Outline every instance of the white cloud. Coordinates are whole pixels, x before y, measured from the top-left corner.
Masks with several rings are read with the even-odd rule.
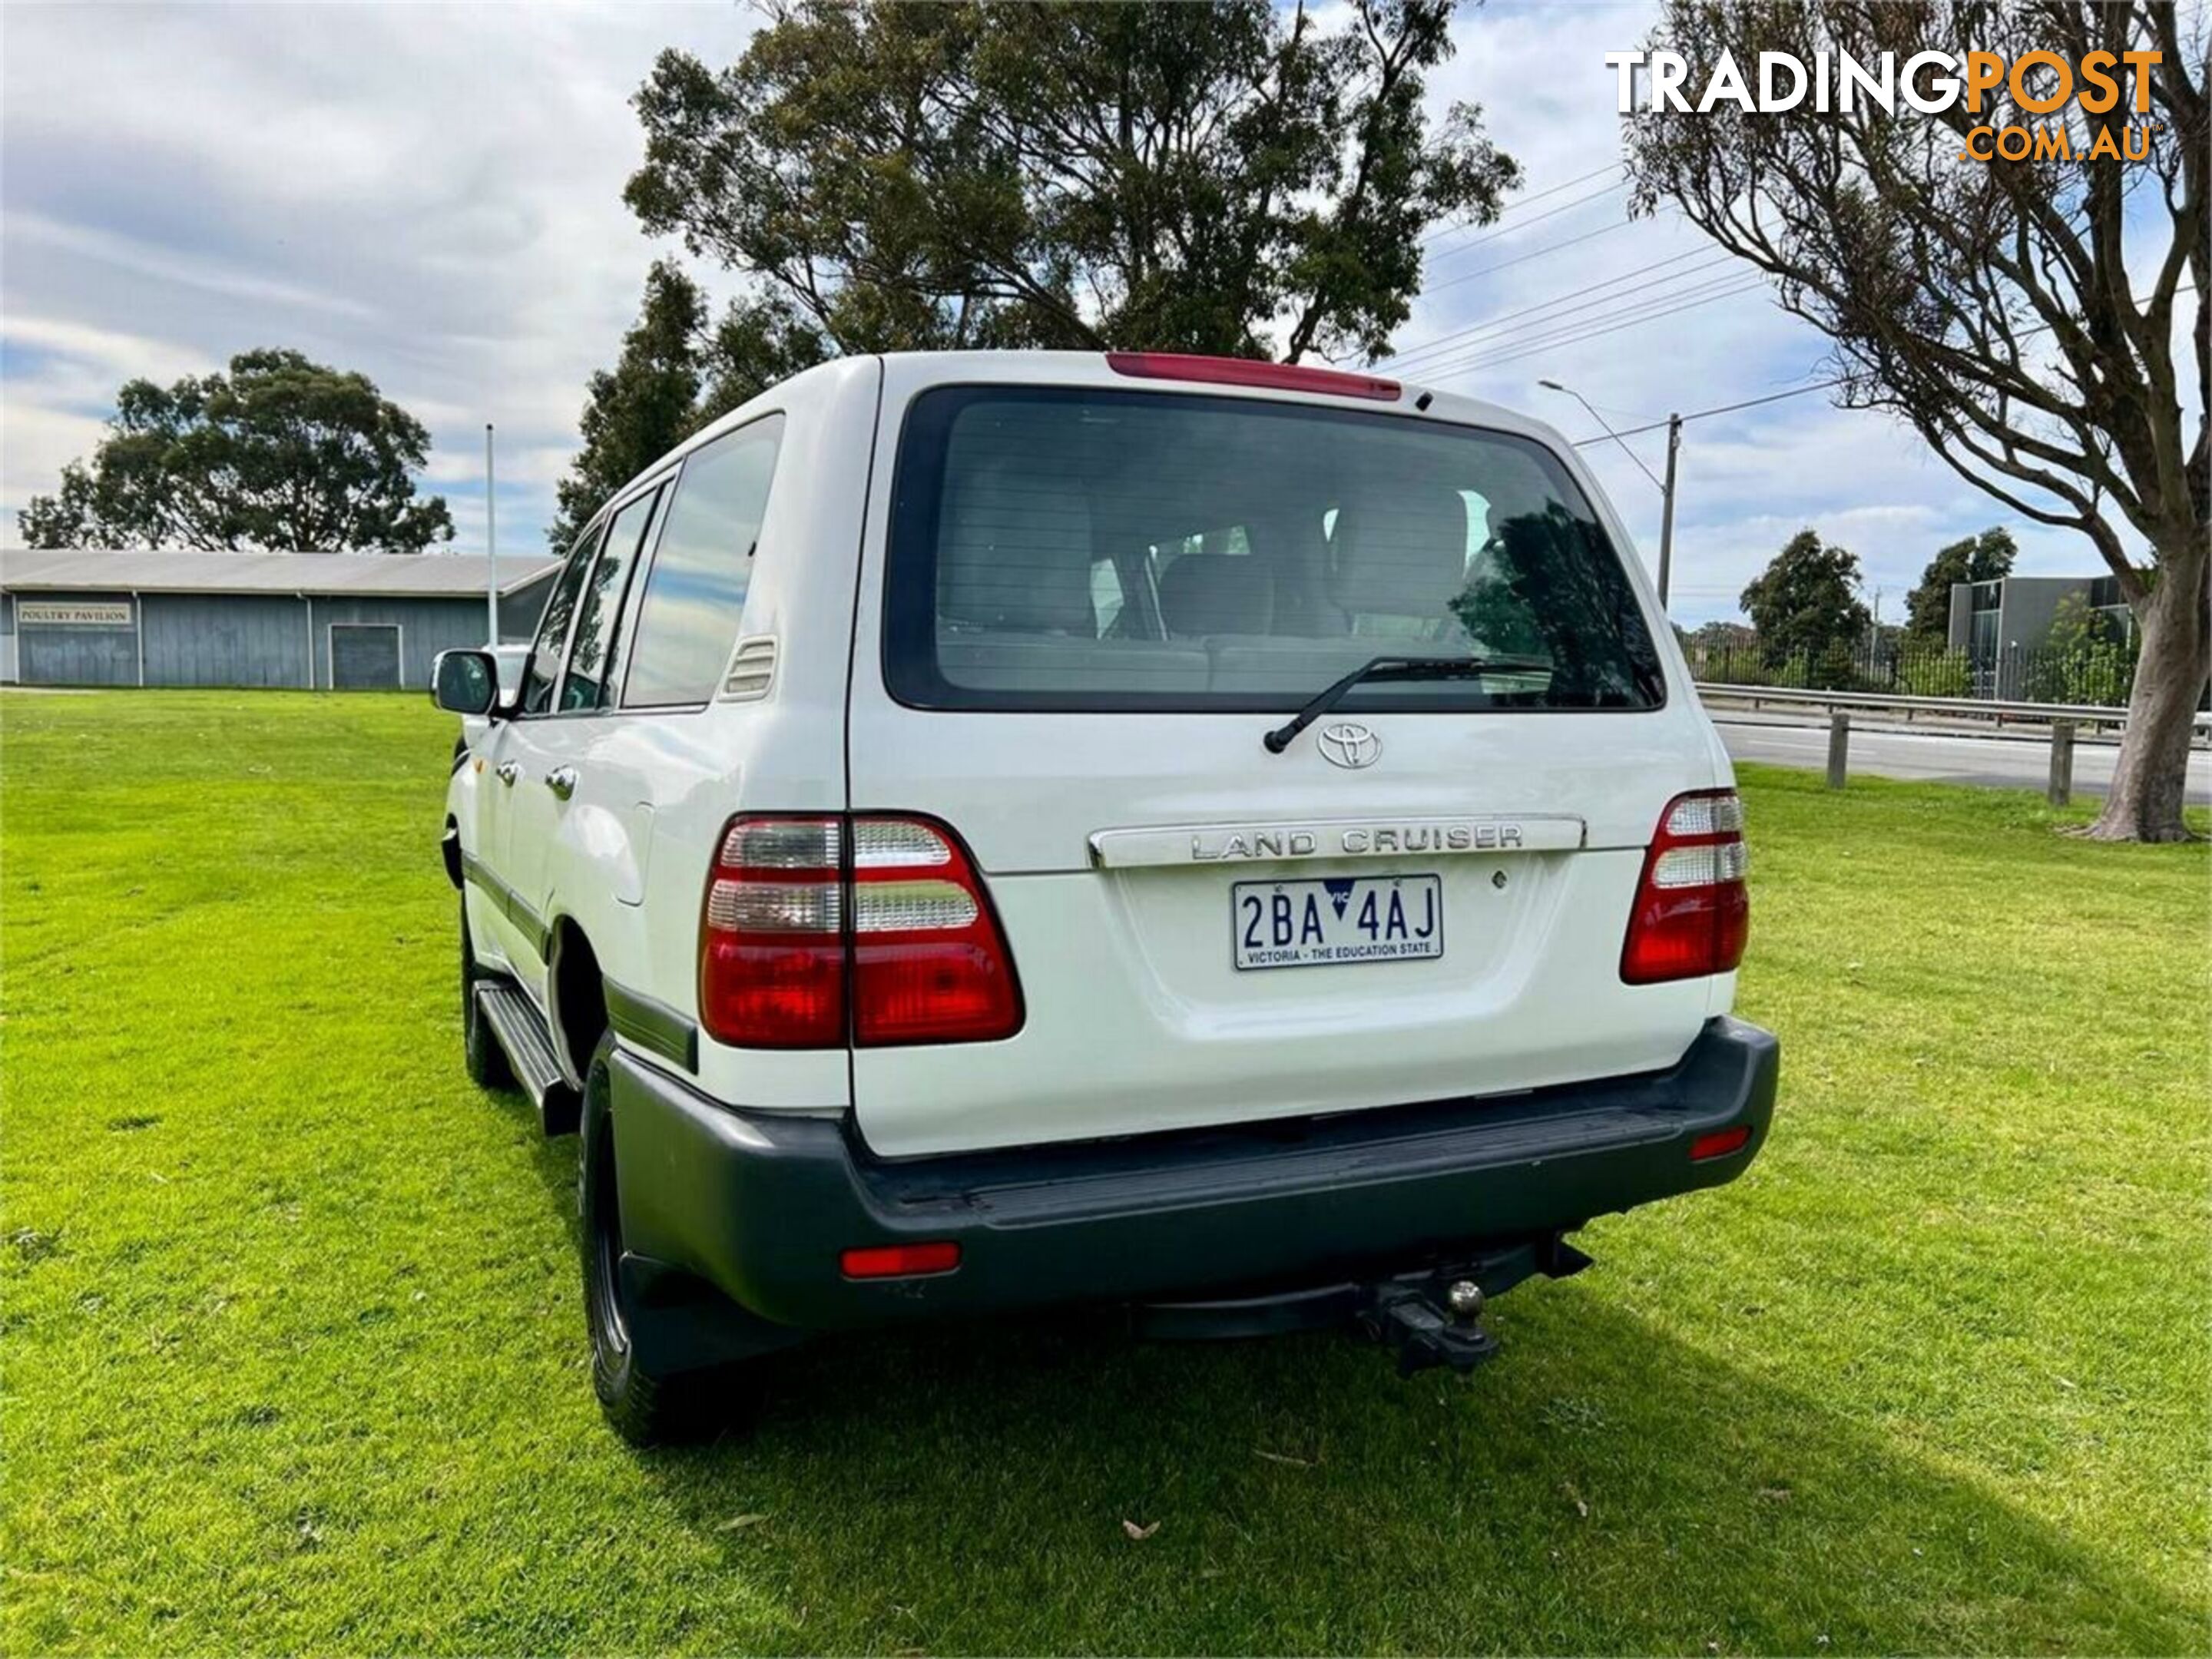
[[[432,428],[431,483],[453,498],[462,543],[479,538],[482,426],[497,423],[502,546],[535,549],[552,510],[551,487],[573,450],[586,374],[606,361],[635,310],[646,267],[658,252],[619,198],[642,143],[629,99],[664,46],[681,46],[719,64],[738,54],[757,14],[732,5],[621,7],[234,5],[192,8],[12,8],[8,17],[0,199],[4,198],[7,465],[0,470],[0,532],[13,538],[15,511],[88,447],[123,379],[205,372],[248,346],[285,345],[367,374]]]

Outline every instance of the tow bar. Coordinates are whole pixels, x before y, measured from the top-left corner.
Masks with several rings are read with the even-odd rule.
[[[1486,1298],[1477,1281],[1462,1279],[1450,1282],[1442,1307],[1425,1291],[1395,1285],[1375,1288],[1370,1304],[1359,1314],[1358,1322],[1364,1334],[1395,1349],[1400,1376],[1407,1378],[1428,1367],[1444,1364],[1462,1375],[1498,1352],[1499,1341],[1480,1324]]]
[[[1535,1273],[1563,1279],[1591,1266],[1591,1259],[1556,1233],[1507,1245],[1461,1263],[1403,1273],[1363,1283],[1337,1283],[1224,1300],[1146,1304],[1131,1310],[1139,1334],[1165,1340],[1220,1340],[1346,1327],[1394,1350],[1401,1377],[1443,1364],[1462,1375],[1496,1353],[1501,1345],[1480,1323],[1489,1301]]]

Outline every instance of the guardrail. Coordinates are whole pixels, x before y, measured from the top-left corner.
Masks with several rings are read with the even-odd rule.
[[[1750,685],[1699,681],[1695,684],[1701,696],[1749,703],[1754,709],[1765,703],[1808,707],[1831,710],[1861,708],[1899,713],[1909,723],[1916,713],[1990,720],[2001,726],[2008,720],[2046,724],[2063,721],[2077,725],[2124,726],[2129,713],[2125,708],[2099,705],[2072,705]],[[2212,712],[2199,711],[2193,719],[2198,727],[2212,726]]]

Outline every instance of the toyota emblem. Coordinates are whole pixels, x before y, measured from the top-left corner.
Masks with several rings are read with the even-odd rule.
[[[1323,756],[1334,765],[1356,770],[1371,765],[1379,757],[1382,746],[1381,738],[1368,726],[1356,722],[1339,722],[1323,728],[1318,734],[1317,744]]]

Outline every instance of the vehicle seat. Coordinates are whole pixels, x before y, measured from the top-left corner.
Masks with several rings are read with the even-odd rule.
[[[1252,555],[1187,554],[1171,564],[1160,580],[1158,596],[1163,619],[1170,635],[1187,637],[1228,635],[1266,635],[1271,632],[1274,609],[1273,574]]]
[[[1466,501],[1455,489],[1409,489],[1356,499],[1342,505],[1331,538],[1328,594],[1355,629],[1362,617],[1388,617],[1441,623],[1450,620],[1449,605],[1465,586],[1468,568],[1468,514]]]
[[[1088,495],[1079,480],[1025,477],[1006,465],[984,467],[953,494],[938,540],[937,606],[940,621],[961,630],[1097,638],[1098,630],[1091,592],[1092,529]]]
[[[954,684],[981,690],[1096,692],[1195,690],[1206,684],[1207,659],[1200,647],[1100,637],[1091,583],[1094,544],[1091,501],[1080,480],[1024,471],[1010,465],[981,468],[954,490],[939,537],[936,605],[939,671]]]

